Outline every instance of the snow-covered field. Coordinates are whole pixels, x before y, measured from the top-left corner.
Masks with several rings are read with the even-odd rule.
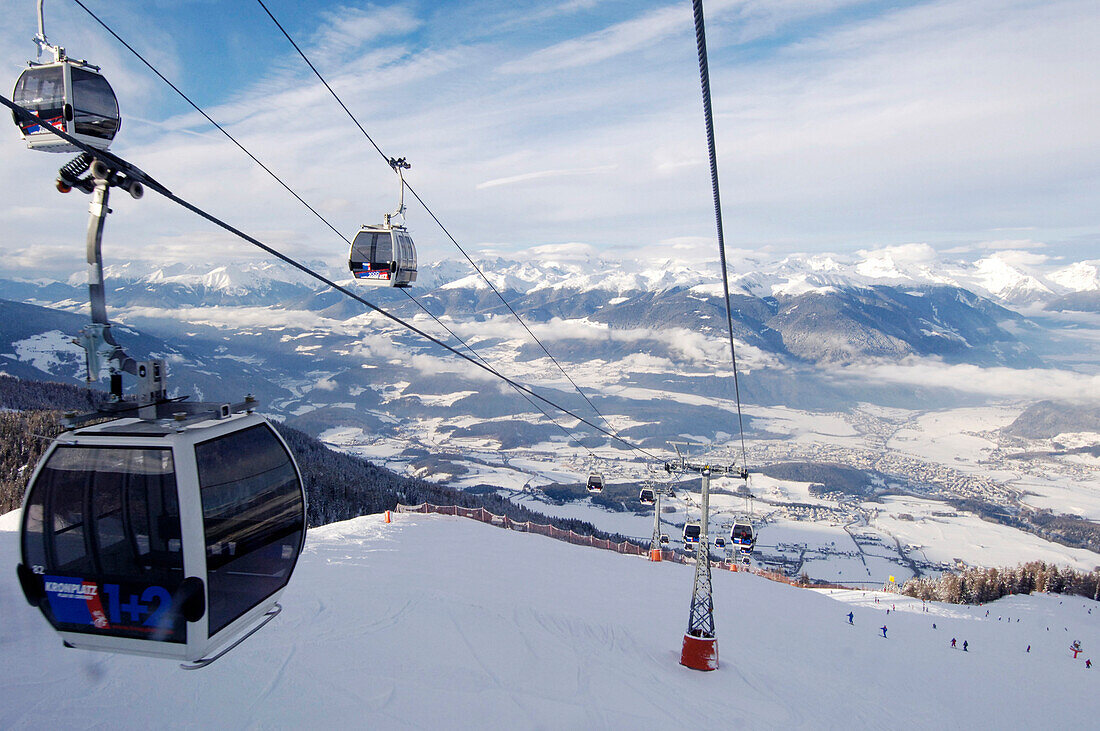
[[[892,574],[901,581],[914,575],[909,559],[933,565],[1009,566],[1033,560],[1045,560],[1087,571],[1100,565],[1100,554],[1057,544],[1030,533],[991,522],[941,501],[903,494],[839,505],[835,497],[811,493],[809,483],[752,475],[755,515],[761,530],[758,552],[817,580],[882,583]],[[921,413],[865,405],[849,413],[816,414],[783,407],[749,407],[752,418],[761,420],[767,431],[786,435],[786,439],[753,442],[754,457],[765,463],[806,460],[854,465],[886,455],[899,476],[915,466],[946,481],[964,477],[993,482],[1000,492],[982,496],[995,503],[1015,491],[1024,504],[1095,518],[1100,517],[1100,472],[1086,464],[1068,461],[1023,462],[1004,458],[1004,454],[1022,449],[1002,447],[996,430],[1010,423],[1017,411],[1008,407],[972,407]],[[557,505],[530,494],[532,489],[555,483],[582,483],[588,470],[580,453],[544,442],[531,448],[500,449],[498,444],[470,439],[463,457],[452,458],[462,476],[433,477],[459,488],[491,484],[503,495],[546,514],[589,521],[601,529],[647,540],[652,530],[652,513],[611,512],[586,499]],[[333,446],[379,462],[399,471],[412,471],[401,440],[369,436],[359,429],[340,428],[327,431],[321,437]],[[698,519],[699,480],[683,478],[678,492],[684,500],[665,500],[664,530],[675,540],[684,522]],[[652,466],[606,447],[604,468],[610,484],[653,478]],[[711,493],[714,525],[727,528],[749,508],[741,497]],[[737,462],[727,445],[707,445],[692,449],[719,464]],[[881,546],[866,546],[856,555],[843,555],[855,545],[845,526],[875,538]],[[440,449],[430,429],[408,433],[430,449]],[[741,482],[728,478],[715,478],[714,489],[736,491]]]
[[[921,727],[1092,728],[1100,708],[1100,668],[1085,670],[1084,660],[1100,650],[1100,604],[1074,597],[1042,596],[1008,598],[981,608],[931,604],[873,592],[824,592],[793,588],[741,573],[715,572],[714,595],[721,667],[711,674],[688,670],[677,664],[692,584],[692,568],[579,547],[457,518],[398,515],[391,525],[372,515],[312,531],[278,619],[223,659],[203,671],[187,672],[166,661],[65,650],[37,612],[25,605],[12,570],[0,573],[0,727],[375,728],[600,728],[711,727],[760,728]],[[0,565],[16,563],[17,537],[9,515],[0,525]],[[1076,662],[1067,647],[1078,639],[1086,651]],[[968,642],[968,651],[950,649],[950,638]]]

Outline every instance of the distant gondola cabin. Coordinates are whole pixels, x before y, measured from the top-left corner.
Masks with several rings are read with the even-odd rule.
[[[349,268],[354,277],[361,282],[377,286],[408,287],[417,279],[417,258],[413,240],[404,226],[384,225],[363,226],[353,239],[349,253]]]
[[[42,123],[30,123],[16,119],[16,123],[29,149],[51,152],[80,152],[80,149],[49,131],[42,125],[49,125],[65,132],[76,139],[96,149],[106,150],[120,128],[121,120],[117,99],[110,85],[95,67],[71,60],[63,60],[53,63],[35,64],[24,70],[18,78],[13,94],[13,102],[37,115]]]
[[[736,522],[731,531],[731,542],[736,546],[744,553],[750,553],[754,548],[756,539],[755,534],[751,523],[745,522]]]

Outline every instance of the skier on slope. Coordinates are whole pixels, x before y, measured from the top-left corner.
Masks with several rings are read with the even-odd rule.
[[[951,641],[951,646],[953,649],[956,648],[956,638],[952,638]]]
[[[887,628],[884,624],[881,628],[883,635],[884,638],[888,637],[887,636]]]
[[[853,618],[854,618],[853,612],[850,611],[847,616],[848,616],[849,624],[854,624]]]
[[[968,641],[964,640],[963,644],[963,648],[964,652],[968,651]]]

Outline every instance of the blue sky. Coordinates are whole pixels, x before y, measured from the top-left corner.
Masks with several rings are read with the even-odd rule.
[[[848,0],[715,0],[706,3],[727,240],[734,247],[775,252],[846,251],[915,242],[953,251],[1030,247],[1054,257],[1095,258],[1100,240],[1100,49],[1100,5],[1094,1],[946,0],[907,3]],[[579,242],[620,257],[673,244],[712,255],[714,232],[689,1],[603,0],[337,3],[266,0],[272,10],[307,51],[386,152],[412,161],[409,178],[461,241],[479,250],[518,251],[540,245]],[[252,0],[87,0],[87,4],[343,231],[376,221],[395,204],[396,180]],[[102,66],[118,93],[126,121],[114,150],[198,204],[300,257],[338,261],[345,255],[338,239],[205,123],[69,0],[47,0],[47,33],[53,41]],[[49,185],[63,156],[25,151],[12,128],[0,150],[0,177],[9,198],[0,209],[9,269],[79,264],[86,206],[75,193],[63,199]],[[208,225],[152,196],[140,202],[116,199],[108,256],[171,260],[250,255]],[[0,58],[12,82],[33,51],[34,1],[0,0],[6,21]],[[425,214],[412,204],[407,219],[425,258],[455,254]]]

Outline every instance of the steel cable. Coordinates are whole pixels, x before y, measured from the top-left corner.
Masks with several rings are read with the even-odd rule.
[[[694,19],[696,34],[700,76],[715,215],[727,322],[734,380],[739,432],[742,452],[742,466],[747,468],[747,457],[741,401],[740,397],[737,360],[734,339],[726,255],[725,251],[723,225],[712,111],[708,58],[706,44],[702,0],[693,0]]]

